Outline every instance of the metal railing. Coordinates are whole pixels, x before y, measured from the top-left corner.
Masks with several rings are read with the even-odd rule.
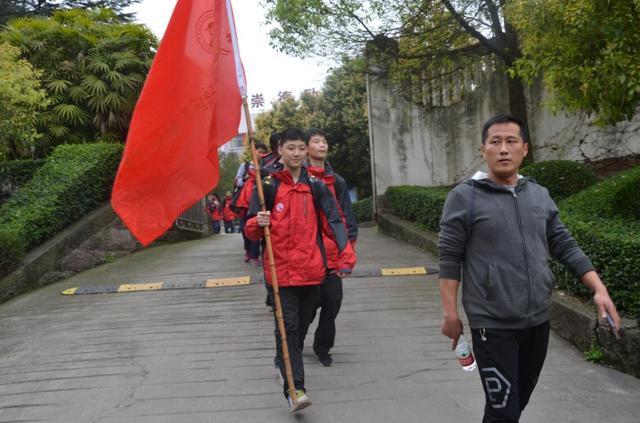
[[[204,233],[207,228],[208,216],[205,209],[206,205],[205,197],[203,198],[186,210],[176,219],[175,224],[177,228],[190,231]]]

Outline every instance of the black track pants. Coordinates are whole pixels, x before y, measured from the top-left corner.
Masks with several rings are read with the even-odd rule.
[[[521,414],[528,402],[537,382],[546,356],[548,344],[550,326],[548,321],[538,326],[520,330],[486,329],[472,329],[473,348],[485,394],[486,402],[483,423],[513,423],[518,422]]]
[[[321,287],[321,310],[318,325],[315,333],[313,347],[314,352],[318,355],[328,354],[330,350],[334,345],[336,333],[336,326],[335,322],[341,306],[343,296],[342,279],[333,273],[329,273]]]
[[[318,306],[320,298],[320,290],[318,285],[313,286],[293,287],[280,288],[279,291],[282,308],[288,346],[295,388],[305,390],[304,379],[304,371],[302,353],[300,346],[300,328],[304,326],[309,327],[307,322],[311,313],[314,313]],[[284,380],[284,392],[286,398],[288,395],[288,387],[283,360],[281,339],[276,318],[275,323],[276,355],[275,363],[280,370]],[[273,291],[270,291],[270,295],[273,295]]]

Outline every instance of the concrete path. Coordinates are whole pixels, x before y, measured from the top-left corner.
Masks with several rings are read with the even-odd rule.
[[[305,357],[307,385],[314,406],[295,416],[289,412],[273,371],[273,320],[264,304],[265,289],[260,282],[240,287],[68,296],[59,293],[68,287],[150,282],[192,283],[220,277],[261,273],[241,260],[241,238],[236,234],[149,249],[0,305],[0,422],[133,423],[198,422],[418,422],[451,423],[480,421],[483,399],[478,374],[462,372],[446,339],[439,333],[440,313],[436,276],[353,278],[345,281],[345,298],[339,318],[334,367],[322,368],[314,359],[308,344]],[[567,423],[640,422],[640,379],[584,361],[580,352],[553,335],[547,361],[531,403],[521,419],[523,423]],[[373,229],[362,229],[359,244],[359,269],[435,265],[436,259],[415,248],[379,234]]]

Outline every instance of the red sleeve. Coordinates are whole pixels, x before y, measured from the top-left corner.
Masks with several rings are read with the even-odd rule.
[[[351,243],[349,241],[343,250],[340,254],[338,258],[338,268],[337,270],[343,273],[351,273],[351,272],[355,266],[357,259],[355,251]]]
[[[253,241],[259,241],[264,235],[264,230],[257,223],[257,217],[253,217],[248,219],[244,227],[244,232],[247,238]]]

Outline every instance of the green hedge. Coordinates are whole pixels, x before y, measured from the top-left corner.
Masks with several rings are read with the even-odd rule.
[[[640,319],[640,167],[636,167],[599,183],[571,197],[560,203],[561,218],[581,247],[590,258],[604,281],[618,309],[628,315]],[[572,294],[590,298],[590,291],[558,264],[554,264],[554,270],[559,286],[565,289]]]
[[[22,185],[31,179],[34,174],[46,161],[42,159],[36,160],[16,160],[0,162],[0,203],[5,201]]]
[[[445,200],[450,189],[449,187],[398,186],[388,188],[385,194],[386,200],[393,214],[406,220],[414,222],[432,231],[439,232],[439,222]]]
[[[352,208],[358,222],[365,222],[373,220],[373,206],[372,197],[366,198],[353,203]]]
[[[23,256],[26,250],[35,246],[49,238],[71,223],[77,220],[109,198],[113,182],[122,153],[123,145],[108,143],[93,143],[95,144],[65,145],[57,147],[41,168],[37,170],[32,179],[28,182],[8,201],[0,207],[0,255],[3,259],[0,273],[4,273]]]
[[[520,170],[521,174],[531,177],[537,182],[548,189],[552,198],[557,202],[572,195],[581,191],[597,182],[597,177],[591,170],[581,163],[572,161],[557,160],[553,161],[546,161],[532,164],[525,167]]]

